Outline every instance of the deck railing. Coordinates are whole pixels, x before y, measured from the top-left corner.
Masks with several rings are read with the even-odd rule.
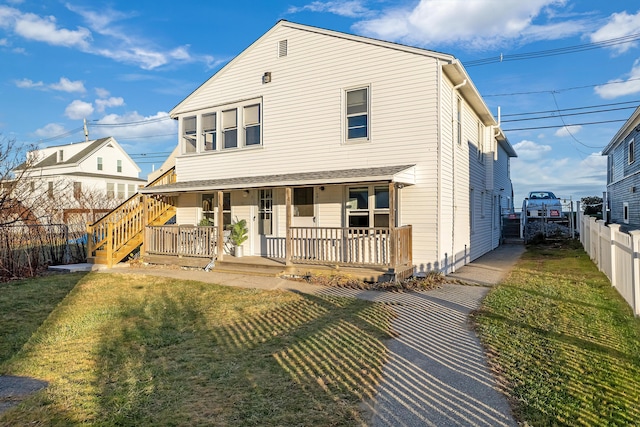
[[[166,225],[164,226],[146,226],[145,239],[146,253],[157,255],[181,256],[204,257],[211,258],[216,254],[217,227],[211,226]]]
[[[370,228],[350,227],[291,227],[292,253],[290,259],[294,262],[351,265],[356,266],[367,265],[384,266],[392,268],[402,265],[410,265],[412,257],[411,250],[411,226],[405,226],[391,229],[379,227]]]

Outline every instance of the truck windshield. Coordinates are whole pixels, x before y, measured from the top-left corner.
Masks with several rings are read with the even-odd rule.
[[[533,192],[529,194],[529,199],[556,199],[555,195],[551,192]]]

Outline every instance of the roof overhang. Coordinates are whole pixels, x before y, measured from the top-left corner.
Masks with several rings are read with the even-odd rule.
[[[619,130],[612,139],[602,151],[602,155],[608,155],[618,144],[620,142],[625,139],[628,135],[636,126],[640,125],[640,106],[636,108],[636,109],[625,123]]]
[[[452,83],[454,85],[458,85],[464,83],[458,90],[480,118],[485,126],[497,126],[498,124],[496,120],[482,98],[479,92],[473,83],[471,79],[462,65],[456,58],[450,63],[442,66],[443,72]]]
[[[397,166],[377,167],[357,169],[335,170],[268,175],[213,179],[209,180],[188,181],[158,186],[148,187],[138,190],[143,194],[169,194],[193,192],[200,192],[262,188],[285,187],[295,187],[319,185],[346,184],[351,184],[371,182],[391,182],[404,185],[415,185],[415,165]]]

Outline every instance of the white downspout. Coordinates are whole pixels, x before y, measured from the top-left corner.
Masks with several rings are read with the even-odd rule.
[[[456,151],[457,139],[462,136],[457,135],[456,117],[452,114],[452,118],[453,130],[452,134],[453,138],[452,145],[452,222],[451,229],[452,233],[451,260],[451,272],[455,272],[455,264],[456,260],[455,255],[455,229],[456,207],[456,187],[455,183],[456,171],[455,153]],[[467,79],[464,79],[462,82],[452,88],[452,101],[451,110],[453,114],[454,110],[460,116],[460,120],[462,120],[461,111],[457,111],[457,98],[456,94],[459,88],[460,88],[467,84]]]

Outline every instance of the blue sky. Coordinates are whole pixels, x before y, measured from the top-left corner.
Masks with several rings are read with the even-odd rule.
[[[154,165],[158,167],[177,142],[177,124],[166,115],[180,101],[281,19],[421,47],[454,55],[461,60],[494,115],[501,109],[502,128],[520,157],[512,160],[511,176],[514,183],[516,206],[529,190],[548,189],[564,198],[600,195],[605,190],[606,159],[599,153],[640,103],[640,6],[636,1],[556,0],[356,0],[184,1],[149,0],[100,2],[79,0],[58,1],[0,0],[0,134],[18,141],[46,146],[83,141],[82,118],[88,119],[90,139],[113,135],[139,164],[144,178]]]

